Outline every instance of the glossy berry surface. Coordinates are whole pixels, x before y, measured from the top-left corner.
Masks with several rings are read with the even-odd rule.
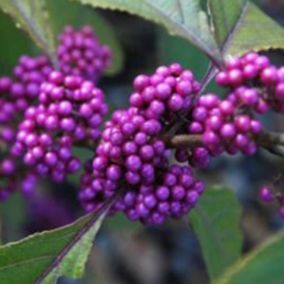
[[[180,112],[189,110],[199,89],[199,85],[190,70],[185,70],[178,64],[159,67],[153,75],[138,75],[133,82],[134,92],[129,98],[130,107],[125,110],[118,110],[113,113],[111,120],[106,123],[102,135],[102,139],[96,150],[95,158],[87,164],[85,173],[81,179],[81,191],[79,197],[86,211],[94,211],[101,207],[106,201],[122,188],[124,189],[122,196],[112,207],[112,212],[123,211],[130,220],[138,220],[146,224],[162,224],[169,218],[178,218],[189,212],[193,208],[204,189],[203,184],[194,177],[191,167],[187,165],[182,166],[171,164],[170,159],[171,151],[161,138],[167,129],[173,127]]]
[[[59,45],[57,49],[57,54],[61,72],[66,75],[71,75],[80,76],[86,79],[96,82],[102,74],[111,63],[111,51],[109,47],[100,43],[92,28],[89,26],[85,26],[78,30],[75,30],[72,26],[67,26],[59,37]]]
[[[29,107],[25,114],[25,119],[20,123],[17,135],[17,141],[13,147],[18,150],[18,156],[24,156],[24,163],[34,169],[36,173],[42,176],[50,176],[54,182],[62,182],[67,174],[74,174],[80,167],[80,162],[78,157],[74,156],[72,151],[73,147],[83,141],[95,141],[100,138],[100,133],[99,127],[107,110],[107,106],[104,101],[104,93],[92,83],[77,76],[64,76],[61,72],[54,71],[49,76],[48,80],[41,85],[39,100],[39,105]]]

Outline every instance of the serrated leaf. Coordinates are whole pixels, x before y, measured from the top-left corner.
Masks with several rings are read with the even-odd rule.
[[[118,72],[122,69],[123,65],[124,58],[121,45],[113,29],[109,23],[95,10],[76,2],[67,0],[47,0],[47,6],[49,11],[51,22],[52,27],[56,35],[60,34],[66,25],[71,25],[76,27],[80,27],[84,25],[91,25],[93,28],[96,34],[102,43],[110,46],[113,54],[113,59],[111,65],[105,73],[109,75],[112,75]]]
[[[208,5],[215,36],[217,43],[221,46],[223,45],[227,38],[233,31],[241,16],[246,3],[249,0],[236,0],[232,1],[222,0],[208,0]]]
[[[51,29],[49,22],[47,10],[45,8],[45,0],[0,0],[0,9],[9,14],[13,18],[15,22],[17,27],[21,28],[29,34],[33,40],[44,52],[50,56],[53,61],[56,61],[55,52],[55,45],[54,36]]]
[[[203,10],[201,9],[199,0],[174,0],[170,1],[166,0],[158,0],[154,1],[150,0],[119,0],[115,1],[109,0],[75,0],[85,4],[89,4],[95,7],[123,11],[140,16],[146,19],[165,26],[171,35],[176,35],[185,38],[204,52],[213,60],[219,62],[221,59],[220,53],[209,26],[207,16]]]
[[[271,18],[265,14],[255,5],[249,2],[248,2],[245,7],[238,23],[233,34],[230,37],[230,41],[226,44],[225,53],[228,55],[240,55],[250,50],[260,51],[264,50],[275,49],[279,48],[284,50],[284,29],[279,25]]]
[[[93,240],[99,229],[113,200],[109,204],[105,205],[100,212],[89,214],[79,219],[73,223],[55,230],[47,231],[30,236],[20,241],[8,244],[0,247],[0,274],[1,284],[36,283],[46,283],[44,284],[54,283],[58,277],[63,275],[75,278],[82,276],[85,264],[91,248]]]
[[[216,40],[223,51],[224,56],[233,55],[241,55],[251,50],[260,51],[278,48],[284,48],[284,29],[271,18],[260,10],[259,8],[248,0],[236,0],[232,1],[222,0],[208,0],[208,5],[211,16],[211,22],[213,26]]]
[[[279,284],[283,283],[283,269],[284,255],[283,251],[284,243],[284,233],[282,232],[276,236],[269,240],[263,245],[254,251],[250,253],[245,257],[232,266],[218,281],[214,282],[220,284],[244,284],[248,283],[267,284]]]
[[[215,187],[206,191],[199,201],[198,205],[190,215],[190,219],[194,230],[199,240],[210,278],[215,279],[223,273],[225,269],[238,259],[241,252],[242,240],[242,236],[240,228],[240,221],[241,211],[240,206],[233,192],[225,188]]]

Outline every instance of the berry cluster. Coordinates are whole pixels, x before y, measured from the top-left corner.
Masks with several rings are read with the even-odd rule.
[[[175,63],[169,66],[160,66],[152,76],[142,75],[137,76],[134,81],[133,86],[136,92],[131,95],[130,100],[130,105],[137,108],[145,113],[145,117],[149,118],[164,120],[165,127],[169,124],[173,124],[182,112],[189,110],[192,105],[193,98],[200,89],[200,85],[194,78],[193,73],[189,70],[183,70],[180,64]]]
[[[271,64],[267,57],[251,52],[239,58],[232,58],[227,61],[224,68],[216,76],[216,84],[226,88],[226,94],[223,100],[211,93],[199,96],[200,86],[190,70],[185,70],[177,63],[157,68],[153,75],[137,75],[132,86],[134,90],[129,99],[129,109],[115,111],[101,134],[99,127],[108,108],[104,100],[104,93],[93,84],[110,63],[111,56],[109,48],[101,45],[90,27],[86,26],[77,31],[67,26],[60,38],[58,53],[60,71],[53,71],[49,60],[44,56],[33,58],[23,55],[14,70],[14,78],[4,77],[0,78],[0,129],[1,147],[7,152],[0,164],[0,175],[5,177],[5,184],[0,191],[0,198],[5,199],[18,183],[27,195],[32,192],[40,176],[47,176],[56,182],[62,182],[68,174],[74,174],[80,167],[80,159],[73,154],[73,145],[93,145],[101,138],[92,161],[86,162],[84,174],[82,174],[79,198],[87,212],[98,210],[105,202],[119,191],[121,195],[111,208],[111,212],[124,212],[130,220],[138,220],[146,224],[161,224],[169,218],[178,218],[189,212],[196,203],[204,190],[204,184],[195,178],[192,168],[206,168],[211,158],[226,152],[233,155],[239,152],[249,156],[256,152],[259,136],[262,132],[262,126],[257,117],[270,109],[279,112],[284,112],[284,68],[277,68]],[[183,135],[195,138],[198,142],[191,146],[183,144],[173,146],[172,139],[175,135]],[[281,204],[283,198],[273,194],[266,186],[261,192],[261,198],[265,201],[270,201],[277,197]],[[178,163],[186,163],[182,165],[171,163],[172,153]],[[20,176],[20,167],[27,166]]]
[[[85,26],[81,29],[77,31],[72,27],[67,26],[59,37],[59,45],[57,50],[57,54],[60,66],[60,70],[66,75],[73,75],[80,76],[86,79],[96,82],[101,75],[110,64],[111,62],[111,52],[109,47],[101,44],[90,26]]]
[[[284,112],[284,67],[278,68],[271,64],[270,60],[265,56],[254,52],[250,52],[239,58],[232,58],[226,61],[225,69],[218,73],[216,77],[216,82],[223,87],[229,87],[234,91],[238,93],[237,98],[243,105],[248,106],[255,111],[261,114],[265,113],[270,108],[277,112]]]
[[[102,91],[96,87],[92,82],[83,80],[81,77],[71,76],[64,76],[61,72],[54,71],[49,74],[48,80],[41,85],[38,105],[29,107],[26,112],[24,120],[19,125],[19,129],[17,135],[17,141],[13,148],[14,152],[19,156],[24,156],[24,163],[28,166],[34,167],[36,173],[42,176],[51,176],[52,180],[56,182],[60,182],[64,180],[66,174],[73,173],[79,169],[80,165],[79,159],[72,154],[72,147],[81,141],[85,141],[89,139],[94,141],[100,137],[100,131],[98,128],[103,118],[107,111],[107,106],[104,101],[104,95]]]
[[[281,97],[283,85],[283,68],[278,69],[271,65],[267,57],[251,52],[240,58],[233,58],[227,61],[224,69],[217,74],[216,81],[221,87],[228,87],[226,97],[222,99],[211,93],[196,97],[200,87],[190,70],[183,70],[179,64],[159,67],[152,76],[140,75],[135,78],[133,86],[135,91],[130,97],[129,101],[130,105],[129,109],[115,112],[110,121],[106,123],[101,142],[98,147],[93,161],[86,165],[86,171],[81,181],[81,189],[79,197],[85,209],[89,211],[96,210],[120,188],[125,189],[122,198],[113,205],[112,212],[123,211],[130,220],[138,220],[147,224],[160,224],[170,217],[179,217],[187,212],[194,206],[203,190],[203,183],[198,181],[193,177],[191,167],[204,168],[208,166],[211,157],[215,157],[225,152],[232,155],[240,152],[245,155],[253,155],[257,150],[259,136],[262,132],[262,126],[257,116],[265,113],[270,109],[281,112]],[[191,147],[180,145],[173,152],[169,147],[167,141],[178,134],[199,137],[199,142]],[[177,162],[189,164],[184,166],[171,165],[169,161],[172,151]]]
[[[217,156],[225,151],[232,155],[240,152],[246,155],[253,155],[257,149],[257,137],[262,131],[262,126],[260,122],[257,118],[257,115],[266,113],[270,108],[275,111],[282,111],[281,92],[284,80],[284,69],[273,66],[267,57],[253,52],[251,52],[239,58],[232,58],[226,61],[225,68],[217,74],[216,81],[219,86],[230,88],[225,97],[223,100],[213,94],[207,94],[202,96],[196,100],[191,112],[188,117],[189,122],[187,128],[187,133],[193,135],[202,135],[202,143],[201,147],[191,149],[190,152],[185,149],[178,149],[176,157],[180,162],[187,159],[193,166],[204,167],[208,164],[210,156]]]
[[[1,77],[0,80],[0,97],[1,95],[0,102],[0,122],[1,126],[0,133],[1,140],[5,143],[10,143],[13,139],[15,134],[13,124],[7,125],[7,123],[13,121],[14,117],[18,110],[17,106],[14,102],[10,97],[10,92],[12,84],[12,80],[8,77]]]
[[[0,162],[0,173],[1,177],[4,182],[0,190],[1,200],[6,199],[12,191],[14,191],[20,179],[19,174],[21,166],[11,145],[15,142],[18,124],[27,108],[36,102],[38,98],[39,90],[41,83],[47,79],[48,75],[51,71],[51,66],[46,56],[31,57],[27,56],[22,56],[14,70],[14,77],[10,78],[5,76],[0,78],[0,130],[1,147],[6,157]],[[25,176],[23,182],[25,184]]]
[[[261,123],[253,118],[255,114],[264,114],[270,110],[281,113],[284,113],[284,67],[276,68],[266,56],[260,55],[254,52],[251,52],[239,58],[232,58],[226,62],[226,68],[216,76],[216,82],[221,86],[226,87],[230,87],[230,91],[227,98],[231,103],[239,105],[239,109],[243,112],[246,112],[246,119],[243,119],[243,127],[248,127],[250,124],[251,132],[250,137],[256,137],[261,131]],[[261,200],[265,202],[271,202],[276,199],[280,205],[280,216],[284,219],[284,195],[280,193],[274,193],[271,186],[263,186],[260,191],[259,195]],[[251,141],[250,144],[242,142],[243,139],[238,142],[247,145],[247,151],[253,153],[256,147],[256,143]]]
[[[15,78],[15,82],[11,88],[11,96],[18,98],[22,97],[28,99],[37,99],[39,92],[40,84],[45,81],[52,70],[52,67],[47,57],[43,55],[36,57],[32,57],[25,55],[20,57],[18,65],[14,69],[13,73]],[[27,104],[28,105],[32,102],[28,101]]]
[[[202,153],[203,159],[200,159],[196,149],[193,155],[193,160],[196,160],[195,165],[206,165],[203,161],[208,161],[207,154],[208,155],[217,156],[225,151],[230,154],[235,154],[240,151],[246,155],[251,155],[255,153],[257,149],[257,146],[255,142],[255,136],[261,132],[262,128],[261,123],[249,114],[239,112],[243,104],[239,104],[237,100],[233,101],[231,96],[223,100],[222,100],[213,94],[208,94],[200,97],[196,102],[195,108],[191,114],[191,118],[187,128],[188,134],[198,134],[202,135],[203,151],[199,148],[198,152]]]
[[[11,124],[11,120],[14,120],[17,115],[23,113],[31,103],[32,104],[36,98],[37,99],[41,83],[45,81],[51,70],[52,70],[48,60],[45,56],[34,57],[22,56],[19,60],[18,65],[14,69],[14,79],[6,76],[0,78],[0,92],[1,96],[0,101],[0,123],[7,123]]]
[[[133,83],[135,91],[130,97],[130,109],[115,111],[111,120],[106,123],[101,142],[97,148],[93,161],[86,166],[86,172],[81,180],[81,191],[79,196],[85,209],[89,211],[97,210],[109,198],[122,188],[124,192],[121,198],[113,205],[112,212],[123,211],[130,220],[138,220],[147,224],[162,224],[168,217],[176,218],[186,214],[194,206],[203,190],[203,183],[195,179],[189,166],[170,165],[169,159],[171,153],[162,138],[165,133],[174,126],[181,112],[188,111],[193,103],[195,96],[199,89],[199,83],[195,81],[192,71],[182,69],[179,64],[173,64],[168,67],[159,67],[152,76],[138,75]]]
[[[103,94],[90,83],[83,82],[83,79],[66,78],[66,80],[78,80],[85,86],[82,90],[86,93],[88,89],[97,93],[98,98],[94,99],[90,104],[91,97],[84,99],[83,96],[73,99],[68,96],[64,98],[63,94],[69,87],[65,91],[59,86],[53,86],[48,80],[49,76],[53,69],[49,59],[44,55],[33,57],[22,55],[13,71],[13,76],[0,77],[0,144],[4,159],[0,163],[0,175],[4,184],[0,189],[0,199],[6,199],[18,185],[24,193],[30,193],[36,186],[38,173],[51,174],[54,180],[59,181],[65,176],[64,171],[73,172],[79,167],[78,161],[72,154],[72,143],[88,138],[97,139],[100,134],[98,126],[102,119],[102,115],[106,112],[106,106],[103,100]],[[67,26],[60,38],[60,44],[58,48],[58,58],[61,71],[65,74],[80,74],[84,78],[88,77],[97,80],[105,69],[110,63],[110,51],[108,47],[101,45],[90,27],[84,27],[78,32]],[[57,164],[59,171],[53,170],[53,175],[45,164]],[[44,124],[37,124],[36,119],[37,114],[41,119],[46,120]],[[58,152],[60,134],[65,136],[61,138],[61,159]],[[43,145],[36,144],[39,137],[35,138],[40,132]],[[40,160],[40,156],[44,154],[48,152],[45,163]],[[53,150],[49,154],[49,149],[56,147],[57,156],[53,155]],[[76,94],[76,86],[71,83],[70,87]],[[72,139],[67,137],[75,128]],[[23,119],[25,111],[26,113],[25,122],[19,124]],[[24,164],[31,165],[33,168],[26,168]],[[21,156],[25,153],[23,165]],[[51,148],[47,143],[55,143]],[[23,143],[26,134],[27,144]],[[62,129],[68,134],[63,134]],[[35,170],[35,163],[38,163]],[[46,87],[41,87],[42,83]]]

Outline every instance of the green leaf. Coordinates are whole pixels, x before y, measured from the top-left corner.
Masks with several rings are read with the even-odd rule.
[[[240,55],[250,50],[261,51],[261,50],[278,49],[276,48],[284,49],[284,29],[279,25],[272,19],[261,11],[257,6],[253,4],[248,2],[244,8],[242,14],[233,34],[230,35],[230,40],[226,43],[225,52],[226,54],[235,55]]]
[[[208,5],[211,16],[211,21],[214,28],[215,37],[218,44],[221,47],[229,35],[234,29],[240,18],[247,0],[236,0],[232,1],[222,0],[208,0]]]
[[[18,191],[7,200],[0,205],[0,213],[2,225],[0,230],[3,229],[1,233],[1,238],[3,238],[1,241],[1,245],[9,241],[13,241],[19,239],[23,237],[23,233],[22,231],[23,225],[26,221],[27,215],[26,205],[22,195]]]
[[[123,213],[119,213],[112,216],[106,221],[106,228],[107,228],[112,231],[126,231],[129,233],[133,233],[141,230],[145,227],[139,222],[131,222]]]
[[[55,230],[39,233],[28,237],[20,241],[8,244],[0,247],[0,274],[1,284],[36,283],[54,283],[59,276],[64,275],[76,278],[82,276],[87,258],[92,246],[92,242],[100,227],[113,200],[108,205],[104,206],[101,211],[96,214],[92,213],[85,216],[73,223]]]
[[[221,284],[249,284],[253,283],[262,284],[279,284],[283,283],[283,269],[284,255],[283,251],[284,243],[284,233],[282,232],[276,236],[269,240],[263,245],[259,248],[252,252],[232,266],[216,283]]]
[[[229,266],[239,258],[242,245],[242,236],[240,228],[240,223],[241,211],[240,206],[233,192],[232,193],[229,189],[218,187],[207,190],[201,198],[199,203],[195,210],[190,214],[193,228],[199,240],[210,278],[215,280]]]
[[[113,59],[111,65],[106,72],[109,76],[118,72],[122,69],[124,59],[123,55],[122,48],[116,34],[110,24],[95,10],[76,2],[67,0],[47,0],[47,7],[50,15],[51,23],[53,29],[56,35],[60,34],[66,25],[71,25],[76,27],[80,27],[84,25],[91,25],[93,28],[96,34],[102,43],[107,45],[111,48],[113,55]]]
[[[19,57],[23,54],[33,54],[35,47],[28,36],[24,31],[17,29],[13,22],[12,18],[8,15],[1,12],[0,10],[0,34],[1,42],[0,65],[1,67],[0,71],[0,75],[6,75],[10,73],[16,64]],[[13,48],[10,47],[13,46]]]
[[[188,68],[194,71],[195,76],[199,79],[201,79],[207,68],[209,61],[204,54],[197,49],[193,46],[187,41],[185,39],[174,36],[169,35],[164,29],[157,29],[157,54],[160,64],[170,64],[174,62],[180,62],[184,68]]]
[[[248,0],[236,0],[232,1],[222,0],[208,0],[208,6],[211,17],[211,21],[214,31],[216,40],[225,55],[240,55],[248,51],[253,50],[257,51],[266,50],[274,48],[284,48],[284,29],[280,26],[272,19],[264,13],[255,5]]]
[[[45,0],[0,0],[0,7],[4,12],[9,14],[13,18],[16,23],[16,26],[23,29],[30,35],[33,40],[44,52],[50,56],[53,61],[56,61],[55,52],[55,45],[54,36],[51,28],[49,22],[47,10],[45,8]]]
[[[95,7],[123,11],[140,16],[146,19],[162,25],[167,28],[167,29],[171,35],[176,35],[185,38],[204,52],[214,61],[220,61],[221,59],[220,53],[214,38],[208,22],[208,18],[205,12],[201,9],[199,0],[170,0],[172,1],[164,0],[119,0],[115,1],[111,0],[75,0],[85,4],[89,4]]]

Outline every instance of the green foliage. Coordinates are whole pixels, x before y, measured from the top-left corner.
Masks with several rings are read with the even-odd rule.
[[[261,11],[258,7],[247,0],[237,0],[233,1],[219,0],[208,0],[208,5],[216,40],[225,55],[240,55],[250,50],[261,51],[276,48],[284,48],[284,29],[280,26],[268,16]]]
[[[67,0],[12,0],[0,0],[0,9],[12,16],[15,22],[17,27],[21,28],[29,34],[38,47],[48,55],[56,66],[56,57],[55,53],[56,39],[57,35],[61,32],[64,25],[70,24],[76,26],[81,26],[85,24],[92,25],[101,41],[110,46],[114,54],[112,66],[107,70],[107,74],[111,75],[120,71],[123,65],[123,54],[119,43],[110,25],[95,11],[83,6],[78,3],[73,3]]]
[[[174,62],[180,62],[184,68],[188,68],[194,70],[194,74],[196,75],[198,79],[202,78],[207,68],[209,61],[204,54],[197,49],[184,39],[179,37],[169,35],[164,29],[157,29],[157,49],[158,47],[157,53],[159,57],[159,62],[163,65],[170,64]]]
[[[170,34],[180,36],[184,38],[199,48],[215,62],[220,62],[221,58],[220,53],[221,48],[226,55],[231,55],[242,54],[252,49],[258,51],[273,48],[284,48],[284,32],[282,28],[269,17],[264,14],[253,4],[246,0],[227,1],[225,0],[208,0],[211,26],[208,23],[208,17],[201,7],[200,2],[206,6],[207,1],[203,0],[185,1],[173,0],[175,1],[160,0],[156,1],[144,0],[121,0],[117,1],[107,0],[75,0],[85,4],[89,4],[93,6],[108,9],[124,11],[134,14],[163,25],[167,28]]]
[[[284,255],[283,251],[284,243],[284,235],[282,231],[275,237],[271,239],[259,248],[254,251],[239,261],[234,265],[223,275],[219,281],[216,281],[216,284],[251,284],[249,283],[266,284],[268,283],[273,284],[278,284],[283,283],[283,269]]]
[[[89,4],[95,7],[124,11],[143,17],[166,27],[171,35],[176,35],[182,37],[193,44],[205,53],[215,62],[221,63],[221,50],[227,55],[241,54],[249,50],[266,50],[272,48],[284,48],[284,30],[248,0],[227,1],[223,0],[201,0],[183,1],[175,0],[171,1],[165,0],[152,1],[148,0],[75,0],[84,4]],[[54,35],[67,23],[80,24],[90,23],[95,26],[101,40],[112,47],[115,53],[113,66],[108,72],[112,74],[121,69],[123,59],[120,47],[111,28],[98,13],[74,3],[67,3],[67,0],[53,0],[47,1],[48,9],[45,9],[45,0],[26,0],[22,1],[16,0],[2,0],[0,4],[0,8],[11,15],[20,27],[27,31],[36,43],[55,61],[54,51],[55,47]],[[201,7],[208,3],[209,17]],[[51,21],[47,18],[50,11]],[[68,12],[61,13],[67,8]]]
[[[19,192],[14,194],[0,206],[0,214],[1,218],[0,219],[2,224],[0,226],[0,235],[2,239],[0,241],[0,245],[8,241],[6,240],[12,241],[17,240],[23,237],[22,227],[25,222],[27,217],[26,207],[25,201],[22,196]]]
[[[233,192],[225,188],[216,187],[207,190],[200,200],[195,210],[190,214],[190,218],[194,230],[199,240],[204,258],[207,265],[208,272],[211,279],[216,279],[229,266],[239,258],[241,252],[242,240],[242,236],[240,228],[240,223],[241,211],[240,206]]]
[[[265,14],[256,6],[247,0],[225,1],[227,0],[208,0],[211,20],[214,30],[216,40],[226,55],[240,55],[250,50],[260,51],[261,50],[266,50],[274,48],[284,48],[284,31],[282,27]]]
[[[47,0],[47,7],[50,15],[51,23],[53,30],[56,35],[60,34],[66,25],[71,25],[77,27],[81,27],[84,25],[91,25],[95,32],[98,37],[103,44],[109,45],[112,51],[113,55],[112,65],[108,68],[107,73],[108,75],[112,75],[118,72],[122,69],[124,60],[121,46],[113,29],[107,21],[95,10],[76,2],[67,0]]]
[[[137,232],[143,229],[143,225],[139,222],[130,222],[125,215],[126,214],[120,213],[119,213],[112,216],[106,220],[106,228],[107,228],[112,231],[124,231],[122,230],[132,233]]]
[[[30,236],[18,242],[14,242],[0,248],[0,278],[2,284],[33,283],[54,283],[59,276],[64,275],[76,278],[82,276],[85,264],[92,245],[93,240],[98,231],[107,212],[107,208],[99,215],[89,214],[78,220],[74,223],[55,230],[44,232]]]
[[[222,0],[208,0],[209,11],[211,18],[211,23],[214,28],[215,38],[221,48],[228,37],[234,30],[241,16],[247,0],[236,0],[232,1]]]
[[[167,0],[158,0],[154,1],[150,0],[119,0],[115,1],[109,0],[75,0],[85,4],[89,4],[93,6],[108,9],[124,11],[140,16],[148,20],[153,21],[166,27],[171,35],[181,36],[199,48],[211,58],[213,58],[217,61],[221,59],[220,53],[211,31],[206,13],[201,9],[199,0],[182,1],[176,0],[169,1]]]
[[[28,36],[25,32],[21,30],[16,28],[16,27],[13,23],[12,18],[5,14],[0,11],[0,33],[1,43],[0,64],[1,68],[0,69],[0,75],[6,75],[10,73],[15,65],[19,56],[23,54],[30,54],[34,52],[33,45],[30,40]],[[13,46],[13,48],[10,47]]]
[[[258,7],[253,4],[248,2],[243,9],[242,14],[238,22],[233,34],[230,34],[230,40],[226,43],[225,50],[224,50],[226,54],[235,55],[239,55],[243,54],[249,50],[253,50],[257,51],[264,50],[275,49],[279,48],[284,49],[284,29],[268,16],[263,13]]]
[[[55,61],[55,42],[54,35],[52,31],[48,17],[47,9],[46,11],[45,6],[45,0],[0,0],[0,8],[6,13],[12,16],[15,22],[17,27],[24,29],[31,37],[36,44],[43,50]]]

